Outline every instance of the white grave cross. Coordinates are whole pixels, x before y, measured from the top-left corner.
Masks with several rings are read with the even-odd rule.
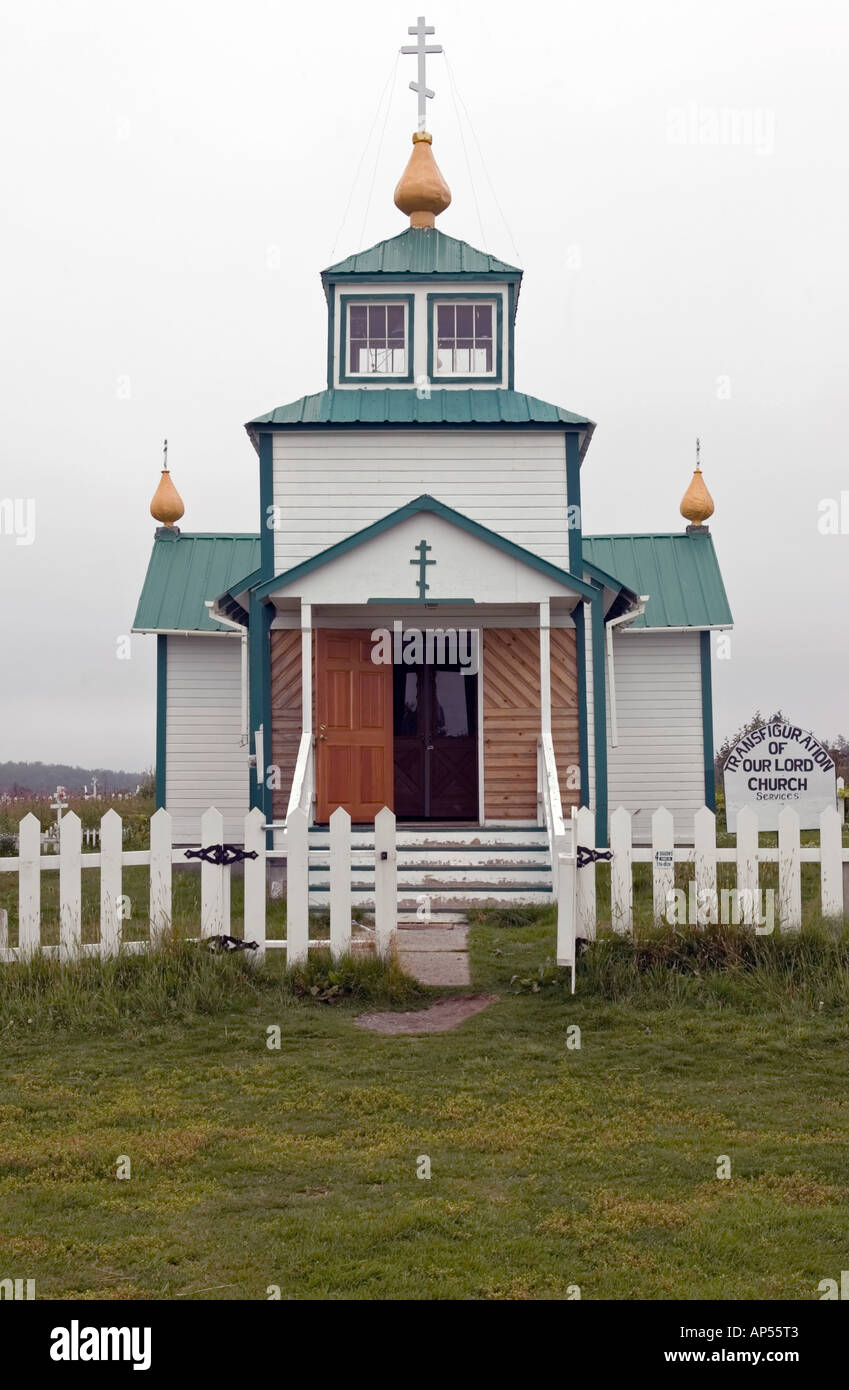
[[[426,86],[426,56],[430,54],[441,54],[443,49],[441,44],[427,45],[426,37],[435,33],[435,27],[426,25],[425,19],[422,15],[417,21],[417,25],[408,27],[408,33],[417,37],[417,44],[402,46],[401,53],[417,55],[418,62],[418,80],[409,82],[409,88],[418,94],[418,128],[420,132],[426,130],[426,100],[434,97],[434,92]]]
[[[57,786],[54,803],[50,803],[50,809],[56,810],[57,832],[57,836],[63,812],[68,809],[68,804],[66,799],[67,795],[66,789],[61,786]]]

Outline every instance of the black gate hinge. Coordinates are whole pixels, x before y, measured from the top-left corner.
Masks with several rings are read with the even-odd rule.
[[[246,851],[240,847],[230,844],[219,844],[197,849],[187,849],[183,852],[186,858],[196,858],[212,864],[228,866],[232,864],[249,858],[255,860],[258,856],[257,851]]]
[[[613,852],[593,849],[579,845],[577,847],[577,868],[585,867],[594,862],[601,860],[612,860],[613,856]]]

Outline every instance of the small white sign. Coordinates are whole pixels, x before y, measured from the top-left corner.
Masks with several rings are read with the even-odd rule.
[[[671,849],[659,849],[655,851],[655,862],[658,867],[669,867],[674,865],[674,851]]]
[[[728,831],[735,832],[738,811],[749,806],[757,812],[759,830],[777,830],[779,814],[788,805],[799,814],[801,829],[818,829],[821,812],[836,805],[836,768],[831,756],[814,735],[788,723],[779,722],[757,727],[737,741],[726,759],[723,770]]]

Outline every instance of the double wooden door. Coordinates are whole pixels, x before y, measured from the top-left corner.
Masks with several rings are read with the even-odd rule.
[[[325,823],[337,806],[344,806],[354,822],[370,822],[383,806],[391,807],[400,819],[478,820],[478,759],[477,674],[467,674],[456,664],[391,665],[372,661],[374,646],[370,631],[316,629],[316,818]]]

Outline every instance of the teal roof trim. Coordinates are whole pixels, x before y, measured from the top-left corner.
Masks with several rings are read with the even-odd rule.
[[[470,277],[489,276],[514,279],[523,276],[520,269],[447,234],[436,228],[408,228],[395,237],[387,239],[366,250],[354,254],[322,271],[322,283],[349,276],[367,276],[391,274],[418,277],[425,275],[466,275]]]
[[[423,495],[388,514],[376,522],[260,585],[254,592],[260,599],[264,599],[275,590],[332,561],[360,545],[369,541],[414,515],[425,512],[440,516],[478,538],[510,555],[577,593],[591,599],[596,591],[590,583],[551,563],[428,495]]]
[[[348,426],[415,426],[426,425],[453,427],[484,426],[573,427],[587,431],[580,456],[585,452],[595,425],[588,418],[524,393],[504,388],[431,389],[429,397],[420,397],[415,387],[326,389],[279,407],[248,422],[246,428],[253,438],[262,427],[289,428]]]
[[[229,630],[211,618],[204,605],[232,587],[238,587],[238,581],[258,568],[260,557],[260,537],[254,534],[182,533],[156,537],[133,626],[133,631],[180,632],[189,631],[215,633]]]
[[[711,534],[673,534],[583,536],[583,552],[585,561],[617,579],[638,595],[649,595],[646,612],[632,623],[635,628],[730,627],[733,621]]]

